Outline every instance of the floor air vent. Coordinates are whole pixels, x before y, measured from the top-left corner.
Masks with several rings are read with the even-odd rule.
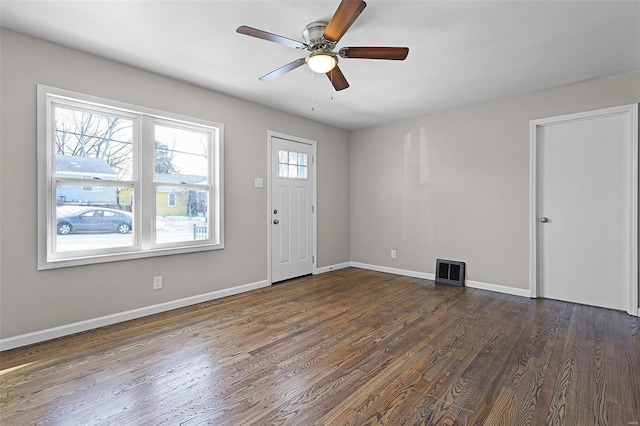
[[[436,275],[435,282],[441,284],[445,284],[459,286],[464,286],[465,272],[465,262],[437,259],[436,262]]]

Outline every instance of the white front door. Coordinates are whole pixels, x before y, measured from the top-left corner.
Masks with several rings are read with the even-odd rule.
[[[535,221],[533,237],[537,239],[537,265],[532,265],[537,271],[537,296],[620,310],[637,315],[637,194],[637,129],[635,139],[632,134],[637,108],[633,106],[625,108],[613,108],[536,121],[532,122],[532,151],[536,164],[536,192],[532,217]],[[635,304],[629,300],[635,296]]]
[[[272,135],[271,139],[271,224],[271,281],[276,282],[313,273],[313,219],[314,209],[313,202],[314,180],[313,155],[313,145]]]

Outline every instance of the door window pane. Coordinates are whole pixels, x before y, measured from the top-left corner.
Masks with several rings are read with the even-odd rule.
[[[298,162],[298,157],[297,153],[293,152],[289,152],[289,164],[294,165],[296,165]]]
[[[282,178],[303,179],[307,179],[307,154],[284,150],[279,150],[278,159],[279,163],[278,172],[278,176]]]

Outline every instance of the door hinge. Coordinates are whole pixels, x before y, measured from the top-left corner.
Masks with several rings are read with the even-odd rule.
[[[312,205],[312,213],[315,213],[315,206]]]
[[[312,263],[315,263],[315,256],[312,256]]]

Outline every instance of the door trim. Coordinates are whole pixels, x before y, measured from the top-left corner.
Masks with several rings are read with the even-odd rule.
[[[530,201],[529,233],[530,237],[530,297],[538,298],[538,224],[537,220],[538,178],[538,139],[539,129],[545,126],[614,115],[629,115],[630,121],[629,133],[631,144],[630,172],[631,186],[630,203],[632,207],[629,216],[631,234],[630,243],[630,281],[628,285],[629,301],[627,311],[630,315],[640,316],[640,311],[638,307],[638,161],[638,104],[627,105],[541,119],[530,121],[530,187],[529,191]]]
[[[275,137],[312,146],[312,161],[311,166],[313,175],[312,196],[312,203],[313,207],[312,218],[312,254],[313,258],[312,265],[312,275],[317,274],[317,213],[318,209],[317,196],[317,184],[318,180],[317,169],[317,141],[294,136],[274,131],[268,130],[267,141],[267,216],[266,224],[267,228],[267,279],[270,286],[273,282],[272,278],[271,257],[271,251],[272,229],[271,222],[272,202],[271,185],[273,173],[271,157],[272,145],[272,139]]]

